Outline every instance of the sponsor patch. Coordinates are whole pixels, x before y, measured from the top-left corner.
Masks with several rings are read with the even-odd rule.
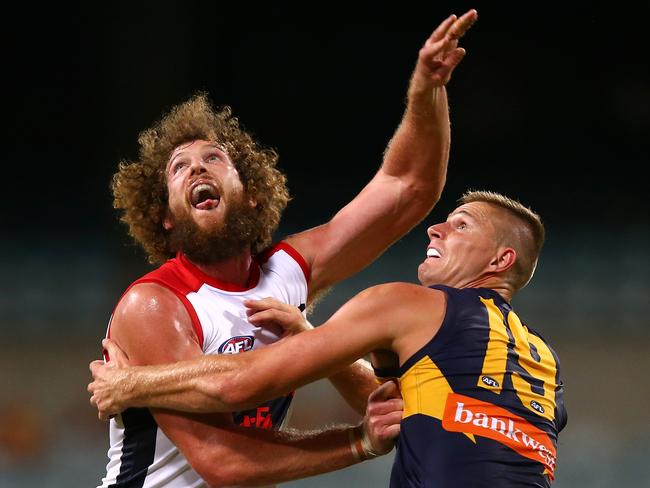
[[[220,345],[218,349],[218,353],[223,354],[235,354],[253,349],[254,340],[254,336],[236,336],[227,340]]]
[[[456,393],[450,393],[447,397],[442,423],[443,428],[448,431],[477,435],[495,440],[507,446],[523,456],[541,463],[545,466],[552,481],[554,477],[554,471],[556,463],[556,449],[547,434],[524,419],[498,406]]]

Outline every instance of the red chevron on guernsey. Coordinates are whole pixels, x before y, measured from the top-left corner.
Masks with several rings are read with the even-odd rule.
[[[459,432],[490,438],[507,446],[525,457],[542,463],[546,468],[551,479],[554,480],[554,471],[556,463],[556,449],[546,433],[520,417],[501,407],[466,396],[454,393],[450,393],[447,398],[442,424],[443,428],[448,431]]]

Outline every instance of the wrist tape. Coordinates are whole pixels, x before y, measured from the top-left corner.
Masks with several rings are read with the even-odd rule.
[[[372,444],[362,425],[348,429],[351,451],[356,460],[362,461],[380,456],[380,454],[374,451]]]

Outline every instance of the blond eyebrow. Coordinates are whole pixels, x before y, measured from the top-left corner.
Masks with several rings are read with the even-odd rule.
[[[463,214],[473,219],[476,219],[476,217],[470,213],[465,210],[457,210],[459,211],[454,210],[454,211],[449,214],[448,213],[447,220],[452,217],[458,215]]]

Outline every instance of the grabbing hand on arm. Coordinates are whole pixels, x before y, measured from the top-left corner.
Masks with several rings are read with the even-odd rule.
[[[127,391],[132,390],[128,369],[129,364],[128,357],[111,339],[103,339],[102,344],[107,361],[99,360],[91,362],[89,368],[93,377],[93,382],[88,385],[88,390],[91,395],[90,403],[97,408],[99,419],[107,420],[114,415],[120,413],[129,406],[123,403]]]
[[[88,385],[88,390],[91,395],[90,402],[98,411],[99,419],[106,420],[132,406],[147,405],[151,397],[143,391],[151,381],[153,374],[160,389],[175,395],[181,404],[192,403],[192,394],[183,395],[179,380],[175,370],[149,368],[129,367],[128,358],[115,342],[105,338],[102,343],[109,359],[108,363],[100,360],[91,362],[89,367],[94,380]],[[270,297],[260,300],[247,300],[243,303],[248,307],[248,319],[251,324],[263,327],[280,327],[283,331],[283,337],[289,337],[314,328],[303,316],[298,308]],[[185,408],[185,410],[207,413],[213,409],[197,409]],[[224,356],[222,369],[226,371],[228,367],[227,358]],[[200,373],[201,366],[197,364],[196,373]],[[225,405],[219,411],[229,411]]]
[[[279,327],[284,331],[283,338],[314,328],[311,324],[305,319],[299,309],[273,298],[266,298],[261,300],[247,300],[243,303],[248,307],[249,315],[248,319],[252,324],[264,327]],[[369,363],[363,359],[359,359],[352,364],[344,367],[339,371],[329,377],[329,379],[351,408],[361,415],[365,413],[369,394],[375,389],[377,385],[374,373]]]
[[[383,384],[371,393],[368,399],[368,404],[363,423],[351,433],[353,454],[360,459],[367,459],[385,454],[391,451],[400,432],[400,424],[403,413],[403,401],[398,387],[395,382],[391,381]]]
[[[441,292],[412,284],[394,283],[376,286],[360,293],[347,303],[322,326],[288,338],[258,350],[234,355],[208,355],[164,365],[112,368],[96,363],[90,365],[96,380],[88,386],[97,406],[114,405],[121,409],[128,407],[153,407],[199,413],[214,412],[228,412],[250,408],[262,402],[286,393],[315,380],[332,375],[356,359],[376,350],[394,350],[403,360],[415,352],[407,347],[419,347],[435,333],[431,324],[436,325],[444,314],[444,297]],[[106,410],[99,414],[104,417],[117,411]],[[410,338],[417,335],[416,341],[412,344]],[[106,342],[110,354],[112,345]]]
[[[301,382],[301,373],[289,370],[288,366],[301,363],[323,349],[318,333],[310,349],[309,342],[300,340],[303,336],[314,335],[316,329],[282,341],[287,356],[277,354],[281,343],[269,346],[259,351],[235,355],[203,356],[188,314],[180,301],[170,292],[153,283],[134,286],[118,306],[111,322],[111,336],[124,348],[125,354],[110,341],[104,343],[110,361],[106,364],[95,362],[90,366],[97,378],[107,384],[115,384],[115,377],[127,378],[130,387],[123,389],[123,398],[112,403],[120,407],[135,406],[140,402],[155,406],[161,390],[184,392],[184,388],[192,388],[194,381],[184,381],[190,376],[198,376],[193,368],[209,368],[209,384],[220,383],[216,379],[226,376],[226,383],[211,392],[214,409],[225,412],[234,410],[233,406],[257,403],[260,395],[275,397],[279,390],[292,389]],[[281,432],[234,425],[230,413],[201,415],[150,408],[154,421],[203,479],[211,486],[255,485],[276,483],[318,474],[351,465],[371,456],[355,457],[350,438],[353,428],[331,428],[317,432]],[[173,382],[163,375],[161,385],[145,375],[137,379],[140,372],[154,372],[162,368],[156,363],[180,360],[191,365],[190,369],[173,370]],[[330,369],[338,361],[351,360],[352,351],[347,350],[337,354],[325,354],[328,364],[319,366],[310,362],[306,364],[310,376]],[[269,374],[254,375],[251,360],[256,354],[261,361],[260,368]],[[391,447],[386,443],[370,442],[376,453],[382,453]],[[379,429],[367,429],[370,440],[381,436]],[[99,388],[98,384],[89,386],[90,391],[98,394],[111,388]],[[172,395],[173,403],[186,398],[188,394]],[[190,411],[199,411],[191,401],[187,406]],[[154,401],[145,401],[147,388]],[[129,362],[138,365],[154,363],[150,366],[125,366]],[[324,341],[331,342],[331,335],[325,334]],[[249,397],[249,391],[254,391],[255,398]],[[94,401],[101,405],[101,398]],[[182,361],[171,366],[176,368]]]
[[[272,297],[268,297],[260,300],[245,300],[243,304],[247,307],[248,321],[253,325],[263,327],[278,327],[282,329],[283,333],[283,338],[295,335],[301,332],[313,329],[313,327],[302,314],[299,308],[280,301]]]
[[[102,344],[112,359],[106,363],[98,360],[91,362],[89,367],[94,380],[86,388],[91,395],[90,403],[98,409],[98,418],[105,420],[131,407],[154,407],[198,413],[221,412],[230,412],[236,410],[235,405],[228,404],[201,387],[206,382],[202,379],[206,375],[212,376],[236,370],[237,364],[230,355],[220,355],[214,363],[209,356],[157,366],[129,366],[123,361],[114,363],[112,357],[125,355],[113,340],[105,339]]]

